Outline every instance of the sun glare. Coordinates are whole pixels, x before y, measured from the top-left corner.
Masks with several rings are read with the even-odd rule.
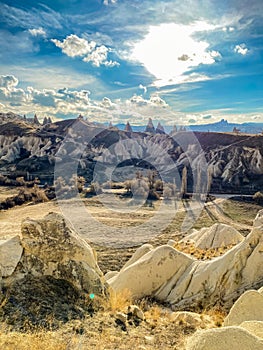
[[[157,80],[154,84],[161,86],[165,84],[181,83],[185,79],[181,76],[192,67],[197,66],[200,64],[211,64],[215,62],[215,58],[220,56],[220,54],[214,51],[208,51],[209,43],[203,41],[199,41],[193,37],[194,33],[206,30],[212,30],[214,27],[203,22],[199,22],[189,26],[174,24],[165,24],[150,27],[149,31],[143,40],[135,44],[133,49],[132,58],[142,63],[149,72],[155,76]]]

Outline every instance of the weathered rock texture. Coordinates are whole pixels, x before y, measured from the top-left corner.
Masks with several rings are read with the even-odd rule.
[[[103,291],[102,273],[98,267],[94,253],[90,246],[79,236],[73,230],[60,214],[51,213],[40,220],[33,220],[27,219],[22,223],[21,234],[21,238],[18,236],[0,242],[0,261],[2,280],[2,285],[6,286],[13,282],[21,279],[28,275],[36,277],[47,276],[51,276],[57,279],[62,279],[67,281],[72,284],[75,288],[91,293],[99,293]]]
[[[204,331],[199,331],[195,333],[192,337],[188,339],[186,346],[186,350],[245,350],[253,349],[254,350],[263,350],[263,339],[256,336],[244,329],[236,326],[237,327],[228,327],[217,329],[212,329]]]
[[[193,242],[196,247],[203,249],[218,248],[228,246],[232,246],[244,240],[244,237],[234,228],[228,225],[220,223],[217,223],[210,227],[205,227],[200,230],[195,230],[191,233],[182,239],[181,242]]]
[[[232,307],[224,322],[224,326],[230,326],[239,325],[243,322],[248,321],[263,321],[263,295],[255,290],[249,290],[242,294]]]
[[[162,301],[168,302],[176,308],[181,308],[186,307],[191,308],[201,304],[210,305],[223,301],[226,305],[231,306],[233,301],[246,290],[251,289],[262,284],[263,280],[263,266],[262,262],[263,254],[263,226],[256,225],[247,237],[233,248],[223,255],[210,261],[199,261],[167,245],[156,248],[145,254],[135,262],[119,272],[119,274],[107,281],[116,291],[120,291],[124,289],[129,289],[134,297],[152,296]],[[257,217],[263,215],[260,212]],[[258,222],[256,218],[255,223]]]
[[[34,220],[26,219],[22,224],[21,237],[17,236],[0,240],[0,266],[1,270],[0,289],[0,318],[17,329],[22,329],[28,323],[33,326],[50,327],[57,327],[60,322],[66,322],[71,319],[82,318],[94,312],[89,294],[101,294],[105,291],[101,272],[97,264],[93,250],[81,237],[77,235],[63,217],[58,214],[51,213],[40,220]]]

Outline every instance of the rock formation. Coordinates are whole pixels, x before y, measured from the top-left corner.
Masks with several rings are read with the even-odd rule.
[[[161,134],[165,134],[165,132],[164,128],[159,121],[158,124],[156,128],[156,133]]]
[[[263,296],[261,293],[261,289],[257,290],[249,290],[242,294],[232,307],[224,322],[224,327],[220,329],[213,329],[196,332],[194,335],[187,340],[186,350],[226,350],[230,349],[237,350],[258,349],[258,350],[263,348]]]
[[[194,230],[180,241],[183,242],[192,242],[197,247],[203,249],[207,249],[214,248],[214,249],[227,246],[233,246],[239,243],[244,240],[244,237],[234,228],[228,225],[220,223],[217,223],[210,227],[205,227],[200,230]]]
[[[262,263],[263,241],[263,226],[258,226],[258,219],[263,215],[261,210],[255,220],[255,226],[250,233],[245,239],[223,255],[208,261],[200,261],[174,249],[173,247],[166,245],[151,250],[119,272],[120,273],[107,281],[117,291],[128,289],[131,291],[132,295],[138,298],[146,296],[154,297],[159,300],[170,303],[174,308],[179,309],[186,307],[191,308],[202,304],[213,305],[220,301],[224,301],[226,305],[231,305],[233,299],[235,299],[246,290],[253,288],[263,282],[263,267]]]
[[[0,285],[5,288],[15,281],[19,280],[29,275],[37,278],[43,276],[51,276],[56,279],[62,279],[67,281],[73,285],[76,289],[89,293],[103,293],[102,273],[98,267],[94,253],[90,246],[79,236],[74,231],[60,214],[50,213],[41,220],[33,220],[27,219],[22,223],[21,238],[18,236],[11,238],[4,239],[0,241],[0,263],[2,280]]]
[[[197,331],[187,342],[186,346],[186,350],[245,350],[253,349],[254,350],[262,350],[263,346],[263,339],[258,337],[241,327],[232,327],[213,329],[208,330],[204,331]]]
[[[155,133],[155,128],[153,124],[153,122],[151,118],[149,118],[148,123],[146,127],[145,132],[154,133]]]
[[[129,122],[127,122],[125,126],[125,127],[124,131],[128,132],[132,132],[132,128]]]
[[[232,307],[224,322],[224,326],[232,326],[239,325],[243,322],[248,321],[259,321],[263,322],[263,295],[259,292],[255,290],[249,290],[242,294]]]

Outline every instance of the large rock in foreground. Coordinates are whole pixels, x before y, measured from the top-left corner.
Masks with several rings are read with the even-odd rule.
[[[0,240],[0,276],[5,277],[9,276],[14,272],[17,265],[21,258],[23,250],[20,240],[20,238],[17,234],[17,236],[2,237]]]
[[[48,326],[49,320],[53,321],[51,327],[57,327],[60,322],[66,322],[71,319],[82,318],[88,313],[93,313],[92,301],[88,294],[103,294],[104,288],[102,273],[97,264],[93,250],[71,227],[69,223],[59,214],[50,213],[41,220],[33,220],[27,219],[22,223],[21,236],[6,239],[0,242],[0,263],[1,271],[0,288],[3,292],[0,296],[0,318],[19,329],[29,322],[33,326]]]
[[[18,235],[0,244],[0,252],[3,250],[0,260],[2,276],[2,285],[7,286],[12,282],[19,280],[28,275],[35,277],[48,276],[58,279],[62,279],[70,283],[76,288],[85,292],[92,293],[101,293],[103,289],[102,273],[97,264],[95,255],[91,247],[72,229],[70,225],[60,214],[51,213],[40,220],[35,220],[27,219],[23,221],[21,231],[21,239]]]
[[[247,350],[251,349],[256,350],[263,350],[263,339],[258,337],[244,329],[240,327],[225,327],[227,328],[214,329],[203,331],[199,331],[195,333],[192,337],[188,339],[186,346],[186,350]]]
[[[263,295],[255,290],[249,290],[242,294],[232,307],[224,322],[224,326],[230,326],[239,325],[243,322],[248,321],[263,321]]]
[[[101,279],[102,273],[98,267],[94,253],[91,247],[75,232],[61,215],[54,213],[50,213],[41,220],[34,220],[26,219],[22,224],[21,232],[22,236],[21,242],[24,249],[23,256],[21,262],[22,267],[21,271],[29,273],[35,276],[42,276],[49,275],[59,279],[63,279],[71,283],[77,288],[90,293],[99,293],[102,289],[102,284]]]

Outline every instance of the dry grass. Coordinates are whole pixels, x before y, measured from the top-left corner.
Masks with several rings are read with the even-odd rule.
[[[253,202],[245,202],[230,199],[226,201],[224,201],[223,206],[224,213],[233,220],[241,224],[248,225],[252,226],[254,218],[257,214],[258,211],[262,209],[262,205],[257,204]]]
[[[174,246],[174,248],[180,251],[190,255],[200,260],[208,260],[222,255],[233,247],[235,245],[223,246],[225,247],[215,248],[203,249],[195,247],[194,243],[188,242],[180,242],[182,243],[177,242]]]

